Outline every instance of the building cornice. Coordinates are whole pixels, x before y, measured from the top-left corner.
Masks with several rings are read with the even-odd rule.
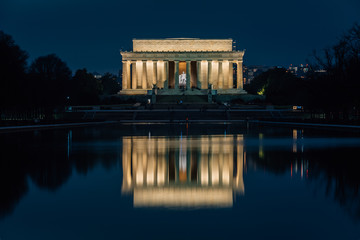
[[[123,61],[149,60],[153,60],[176,61],[191,61],[212,60],[221,60],[238,61],[242,61],[245,51],[230,51],[232,52],[224,51],[220,51],[218,52],[120,52]]]

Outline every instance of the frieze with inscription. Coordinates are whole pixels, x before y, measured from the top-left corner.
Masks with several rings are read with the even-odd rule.
[[[176,54],[169,52],[158,53],[144,52],[121,52],[122,57],[123,61],[134,60],[168,60],[172,61],[176,60],[180,61],[184,61],[188,60],[188,61],[211,60],[232,60],[236,61],[242,60],[244,55],[244,51],[234,51],[232,52],[215,53],[211,52],[196,52],[192,53],[182,52],[181,53],[177,52]]]

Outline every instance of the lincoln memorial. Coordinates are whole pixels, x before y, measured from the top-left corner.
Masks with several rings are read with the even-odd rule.
[[[186,93],[190,90],[195,91],[199,94],[207,94],[207,89],[217,90],[217,94],[237,94],[246,93],[243,89],[243,61],[244,51],[233,51],[232,39],[210,39],[178,38],[174,39],[133,39],[133,52],[121,52],[122,60],[122,89],[119,93],[124,95],[147,94],[157,88],[157,94],[167,93],[174,94],[181,91]]]

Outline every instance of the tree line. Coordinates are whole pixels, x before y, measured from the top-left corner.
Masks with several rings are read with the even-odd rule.
[[[0,108],[5,109],[11,108],[21,110],[25,108],[47,108],[51,109],[58,108],[62,108],[67,105],[75,105],[100,104],[100,95],[110,95],[115,94],[120,90],[120,86],[117,80],[117,76],[110,73],[104,74],[101,78],[97,79],[85,69],[78,69],[73,76],[67,64],[54,54],[38,57],[28,66],[27,62],[29,55],[17,45],[11,36],[1,31],[0,32]]]
[[[244,87],[249,93],[256,94],[265,94],[267,102],[278,105],[301,105],[312,111],[321,111],[336,118],[341,114],[346,119],[349,112],[359,114],[360,104],[360,24],[354,24],[352,28],[345,32],[334,46],[326,48],[319,52],[315,51],[309,60],[310,69],[304,79],[297,77],[285,69],[281,68],[275,68],[267,71],[254,78],[252,82]]]

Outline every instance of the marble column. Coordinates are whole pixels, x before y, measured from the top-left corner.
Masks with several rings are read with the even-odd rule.
[[[201,63],[202,65],[201,61],[197,61],[197,70],[196,68],[197,72],[197,88],[201,89],[202,87],[202,81],[201,76],[202,78],[201,69]]]
[[[131,87],[132,89],[136,89],[137,87],[137,76],[136,65],[136,61],[132,61],[132,80],[131,84],[132,83]]]
[[[131,87],[131,61],[127,61],[126,67],[127,69],[126,68],[127,81],[125,82],[127,82],[126,86],[127,84],[127,89],[130,89]]]
[[[241,88],[242,90],[243,86],[243,72],[242,61],[237,61],[237,88],[239,89]]]
[[[146,75],[147,89],[152,89],[153,79],[153,62],[148,60],[146,63]]]
[[[222,62],[222,67],[223,83],[223,89],[228,89],[229,87],[229,69],[228,71],[229,66],[229,62],[226,60]]]
[[[218,87],[219,89],[223,89],[224,87],[224,83],[223,68],[222,63],[224,62],[220,61],[219,60],[218,72],[219,70],[218,77]]]
[[[123,62],[122,67],[122,89],[128,89],[128,76],[127,69],[128,71],[127,64],[128,66],[128,61],[123,61],[122,64]]]
[[[157,86],[157,60],[153,60],[153,84],[156,84]]]
[[[175,74],[174,78],[176,79],[174,79],[175,83],[175,87],[173,88],[178,89],[179,87],[179,61],[175,61]]]
[[[186,61],[186,89],[190,89],[190,85],[191,81],[190,76],[191,71],[190,67],[191,65],[191,61]]]
[[[233,61],[229,61],[229,84],[228,82],[229,86],[229,89],[232,89],[233,87]]]
[[[143,65],[142,61],[137,61],[136,64],[136,73],[137,79],[136,83],[137,85],[136,89],[142,89],[142,73]]]
[[[168,85],[169,79],[168,74],[169,76],[168,71],[168,69],[169,63],[170,62],[166,61],[164,63],[164,70],[165,78],[164,85],[164,89],[168,89]]]
[[[157,85],[159,88],[163,88],[164,86],[164,82],[163,84],[164,78],[164,62],[162,61],[157,61],[156,67],[157,69]]]
[[[146,66],[147,62],[146,60],[142,62],[143,66],[142,73],[142,89],[147,89],[147,70],[146,72],[147,67]]]
[[[213,77],[212,70],[212,62],[210,59],[208,62],[208,84],[212,84],[211,85],[213,84],[212,75]]]
[[[201,89],[208,89],[208,62],[205,60],[200,62],[201,66]]]

